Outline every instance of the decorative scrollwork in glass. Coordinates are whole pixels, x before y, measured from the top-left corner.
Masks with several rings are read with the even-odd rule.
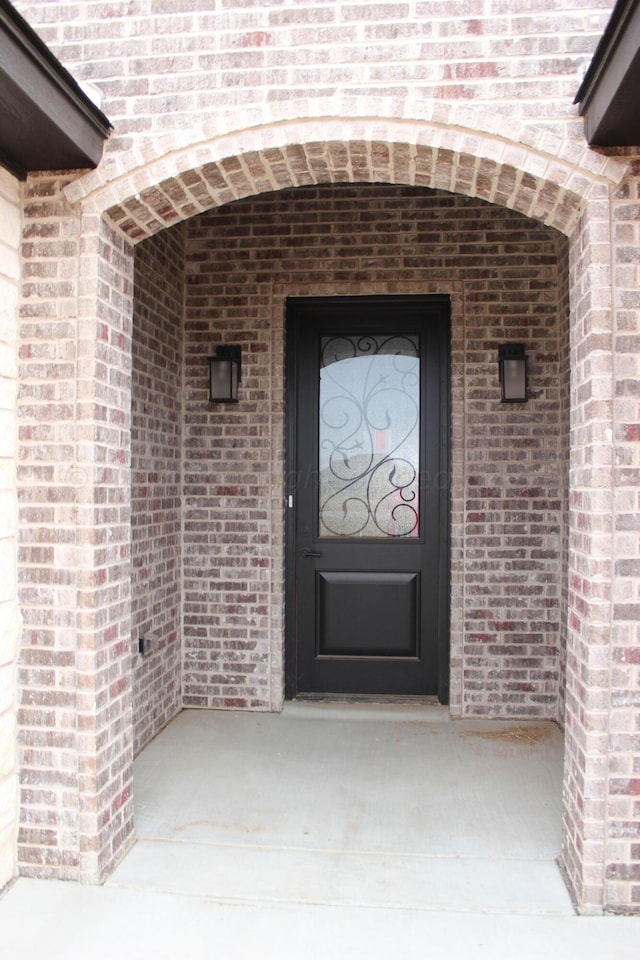
[[[418,486],[420,398],[419,343],[417,336],[393,334],[324,337],[321,344],[319,443],[319,524],[321,537],[409,538],[419,536],[419,495]]]

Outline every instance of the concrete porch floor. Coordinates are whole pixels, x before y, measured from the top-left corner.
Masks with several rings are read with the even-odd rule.
[[[21,879],[0,900],[2,954],[17,960],[49,958],[238,957],[280,957],[294,950],[308,958],[514,957],[602,958],[603,954],[621,960],[640,956],[640,920],[625,918],[576,916],[556,863],[560,848],[562,734],[553,723],[453,720],[438,706],[293,703],[280,715],[185,710],[143,752],[135,763],[136,844],[103,888]]]

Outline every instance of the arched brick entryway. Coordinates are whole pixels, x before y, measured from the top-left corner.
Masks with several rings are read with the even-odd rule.
[[[107,874],[126,848],[132,834],[129,576],[128,563],[130,348],[133,289],[132,244],[193,215],[240,198],[274,190],[319,183],[379,182],[422,186],[475,197],[515,210],[571,236],[571,295],[572,423],[579,445],[571,481],[570,563],[565,864],[576,897],[586,910],[602,904],[602,885],[587,882],[602,861],[597,818],[589,816],[586,798],[603,789],[597,774],[599,742],[591,736],[591,690],[582,671],[608,622],[608,597],[599,585],[611,562],[611,544],[606,531],[592,523],[594,494],[598,493],[599,513],[607,492],[598,471],[611,436],[611,420],[592,408],[581,387],[594,376],[590,360],[612,328],[607,228],[611,181],[622,173],[616,164],[574,150],[539,130],[520,131],[521,141],[505,138],[493,130],[466,128],[454,113],[436,120],[315,118],[303,121],[283,117],[277,124],[201,137],[195,145],[165,144],[146,158],[138,154],[67,186],[66,199],[80,206],[56,212],[79,246],[81,271],[71,297],[79,310],[76,343],[77,373],[73,427],[74,474],[65,481],[74,510],[61,516],[73,543],[73,576],[79,605],[66,598],[77,641],[76,668],[78,807],[65,838],[69,874],[95,881]],[[606,403],[607,378],[603,375],[598,386]],[[66,872],[51,862],[49,872]]]
[[[107,214],[109,220],[133,242],[205,210],[239,198],[281,188],[328,182],[388,182],[442,189],[506,206],[571,235],[587,199],[607,195],[608,187],[622,177],[625,169],[618,161],[591,153],[540,129],[521,125],[505,134],[504,119],[485,110],[477,114],[468,107],[437,104],[432,111],[416,110],[415,117],[393,115],[386,100],[349,101],[342,116],[335,114],[335,104],[314,103],[316,116],[309,117],[307,104],[291,104],[260,112],[260,119],[248,112],[245,128],[238,117],[226,118],[180,136],[172,134],[91,173],[69,185],[64,192],[72,203],[80,203],[86,213]]]

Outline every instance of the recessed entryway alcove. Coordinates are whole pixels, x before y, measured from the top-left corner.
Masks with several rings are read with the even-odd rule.
[[[564,862],[578,900],[594,904],[600,894],[585,878],[599,854],[582,809],[599,757],[579,732],[589,696],[579,674],[607,602],[590,596],[599,569],[590,556],[589,493],[608,428],[578,388],[609,319],[607,276],[591,253],[608,210],[608,163],[582,162],[560,143],[549,153],[544,138],[525,128],[517,144],[498,135],[445,127],[439,122],[303,121],[252,130],[236,139],[157,145],[142,165],[135,156],[67,188],[68,214],[82,249],[78,300],[77,475],[85,478],[66,521],[74,538],[75,581],[84,613],[74,621],[79,733],[74,741],[79,772],[77,830],[62,837],[71,875],[94,881],[107,875],[132,839],[132,676],[138,748],[182,706],[278,710],[282,704],[284,509],[284,317],[288,297],[381,295],[446,296],[451,303],[450,562],[451,713],[559,718],[566,632],[567,695]],[[225,340],[244,347],[241,403],[217,417],[207,401],[206,356]],[[499,404],[498,343],[524,342],[529,334],[531,398],[520,413]],[[568,448],[582,437],[579,468],[567,482]],[[129,497],[129,441],[134,475]],[[146,638],[147,657],[138,652],[141,634]]]
[[[450,304],[451,330],[446,346],[449,467],[443,482],[450,487],[449,535],[451,706],[445,715],[513,719],[504,731],[528,740],[523,719],[561,721],[563,714],[568,438],[568,245],[562,234],[503,207],[444,191],[386,184],[329,184],[278,191],[228,203],[154,235],[135,247],[132,414],[132,645],[136,751],[146,744],[184,707],[277,712],[283,703],[285,524],[289,478],[286,471],[285,334],[287,300],[309,297],[430,297]],[[238,405],[209,404],[206,359],[221,344],[242,346],[242,378]],[[504,340],[527,343],[530,401],[520,405],[501,405],[497,347]],[[146,656],[137,651],[142,634],[151,642]],[[493,746],[504,744],[492,726]]]
[[[451,708],[454,715],[562,718],[562,667],[567,460],[568,319],[566,242],[559,233],[496,205],[433,190],[385,185],[331,185],[272,193],[226,205],[159,234],[136,247],[133,386],[133,638],[148,632],[152,646],[148,657],[134,656],[140,701],[133,708],[147,726],[138,741],[144,743],[178,706],[279,709],[283,696],[284,579],[285,465],[284,305],[290,296],[430,296],[451,302],[451,337],[441,361],[451,368],[449,442],[452,460],[442,483],[450,482]],[[243,357],[240,403],[229,406],[208,403],[206,357],[224,342],[242,345]],[[530,401],[525,404],[500,404],[497,344],[516,339],[528,344]],[[175,686],[180,615],[183,647],[181,694]]]

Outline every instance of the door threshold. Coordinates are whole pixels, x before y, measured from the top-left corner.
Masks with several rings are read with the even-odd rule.
[[[400,704],[407,704],[416,706],[423,705],[441,705],[436,695],[427,696],[389,695],[375,694],[371,695],[363,694],[302,693],[298,693],[290,702],[337,703],[389,704],[395,705]]]

